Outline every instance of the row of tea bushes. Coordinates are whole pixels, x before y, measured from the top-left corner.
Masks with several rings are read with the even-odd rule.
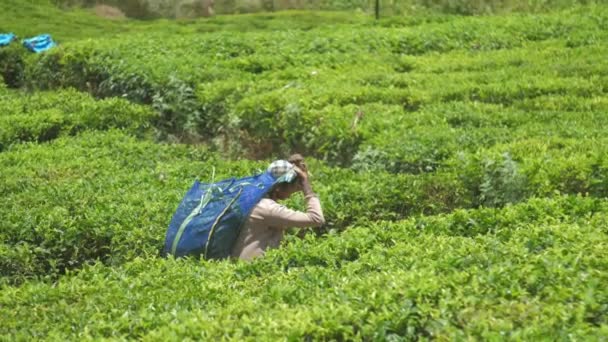
[[[448,158],[433,159],[435,150],[432,144],[396,146],[391,150],[410,156],[415,152],[420,152],[421,159],[415,161],[407,160],[400,164],[395,162],[396,157],[385,154],[380,150],[370,149],[358,155],[353,166],[368,172],[400,171],[417,163],[428,170],[440,165],[435,173],[431,173],[426,179],[441,180],[451,179],[451,182],[444,181],[432,183],[437,190],[448,184],[452,184],[452,188],[438,191],[438,197],[447,196],[460,206],[471,207],[483,206],[498,207],[530,197],[541,196],[550,196],[555,193],[584,194],[599,197],[608,197],[608,163],[605,137],[600,136],[582,139],[574,138],[556,138],[549,135],[535,138],[522,138],[506,143],[499,143],[487,149],[479,149],[473,152],[459,152]]]
[[[377,223],[321,238],[289,239],[287,245],[250,264],[229,261],[209,262],[186,259],[137,258],[120,266],[109,267],[99,263],[85,267],[76,274],[68,274],[54,284],[31,281],[20,287],[5,287],[0,294],[0,337],[11,340],[44,338],[61,339],[131,339],[154,340],[215,339],[261,340],[284,338],[320,340],[417,339],[565,339],[598,340],[607,333],[608,293],[604,285],[608,280],[608,214],[605,201],[579,197],[562,197],[554,199],[535,199],[523,204],[498,210],[459,211],[451,215],[408,220],[397,223]]]
[[[607,112],[602,110],[574,111],[540,109],[533,111],[491,104],[459,102],[423,106],[416,114],[402,115],[399,121],[395,123],[379,114],[400,110],[390,106],[369,105],[357,107],[368,115],[361,121],[355,134],[350,130],[343,131],[348,137],[355,138],[359,145],[355,152],[351,167],[358,170],[379,169],[395,172],[417,173],[435,171],[447,167],[447,163],[461,154],[473,153],[486,150],[494,146],[508,153],[506,145],[528,140],[577,139],[593,148],[597,144],[596,140],[605,137],[604,128],[608,122]],[[353,113],[357,108],[350,108]]]
[[[96,100],[89,95],[72,90],[65,90],[54,92],[22,93],[15,91],[2,94],[0,89],[0,152],[17,143],[28,142],[46,142],[63,135],[73,135],[85,130],[105,130],[113,128],[120,128],[132,134],[144,135],[151,127],[157,114],[148,107],[131,103],[127,100],[116,98],[101,100]]]
[[[43,89],[72,86],[101,97],[121,96],[136,102],[149,104],[161,114],[156,126],[167,135],[189,140],[230,140],[229,147],[217,142],[220,147],[245,154],[259,153],[265,156],[291,149],[298,149],[339,165],[348,165],[364,140],[360,135],[370,135],[360,125],[353,135],[350,129],[359,107],[377,103],[402,107],[401,111],[373,112],[363,118],[382,116],[393,123],[426,105],[450,101],[481,102],[520,107],[525,110],[541,106],[545,97],[555,99],[547,110],[560,110],[560,100],[575,110],[591,107],[601,111],[605,102],[604,75],[586,78],[604,63],[605,48],[593,41],[579,44],[568,43],[580,36],[604,38],[607,19],[606,9],[601,6],[592,7],[540,15],[524,15],[504,17],[458,18],[450,21],[426,23],[407,28],[340,24],[330,27],[323,25],[310,30],[262,31],[241,33],[227,32],[176,35],[174,31],[161,29],[93,41],[74,42],[41,57],[27,60],[23,77],[31,87]]]
[[[180,199],[196,178],[206,181],[218,180],[254,174],[265,168],[266,162],[228,161],[202,147],[160,144],[137,140],[119,132],[92,132],[74,137],[62,138],[45,145],[21,145],[0,154],[0,166],[6,175],[0,183],[7,205],[0,207],[0,214],[4,217],[2,271],[7,282],[18,283],[29,277],[47,275],[53,278],[65,271],[96,260],[109,264],[119,264],[139,256],[157,255],[164,239],[165,229]],[[393,174],[378,169],[361,172],[333,167],[311,160],[315,187],[323,202],[327,224],[319,233],[342,230],[351,225],[365,225],[380,220],[393,221],[422,214],[429,215],[480,206],[497,207],[520,202],[532,197],[561,194],[580,194],[599,198],[608,196],[608,162],[605,150],[596,146],[607,146],[605,139],[597,139],[594,146],[588,145],[589,141],[559,140],[527,140],[474,153],[463,154],[449,161],[445,167],[435,173],[411,174]],[[298,208],[302,203],[296,199],[289,204]]]
[[[64,137],[45,145],[22,144],[0,154],[0,166],[6,176],[0,183],[0,190],[5,196],[7,205],[0,208],[0,212],[5,219],[4,228],[0,234],[4,244],[2,251],[2,274],[9,282],[20,282],[27,277],[47,275],[53,278],[69,269],[97,260],[110,264],[118,264],[139,256],[157,255],[164,239],[165,229],[181,198],[194,180],[209,181],[255,174],[266,167],[266,162],[227,161],[203,147],[160,144],[138,140],[116,131],[106,132],[88,132],[76,137]],[[466,206],[464,192],[454,192],[454,176],[422,177],[403,175],[396,176],[385,172],[359,173],[347,169],[331,168],[311,159],[315,188],[323,200],[327,221],[324,231],[342,229],[355,222],[369,222],[377,220],[396,220],[414,213],[448,211],[460,206]],[[290,204],[299,205],[297,199]]]
[[[295,149],[309,153],[338,165],[349,165],[356,154],[365,152],[370,146],[392,157],[390,162],[407,165],[393,169],[397,172],[424,172],[435,169],[442,160],[462,150],[470,151],[519,138],[530,138],[549,134],[563,137],[584,136],[588,128],[597,131],[605,117],[607,101],[604,76],[556,77],[551,65],[546,64],[532,66],[531,76],[519,76],[521,72],[516,67],[472,72],[412,72],[402,77],[386,75],[386,71],[319,71],[299,79],[307,71],[297,68],[288,72],[274,72],[265,80],[231,79],[206,83],[200,86],[196,94],[204,116],[211,119],[197,130],[210,129],[209,125],[218,127],[233,140],[244,130],[248,133],[242,139],[258,154],[267,155],[273,152]],[[576,53],[575,64],[604,54],[600,49],[585,57],[580,50]],[[418,149],[414,146],[423,146],[420,152],[395,153],[394,148]],[[400,136],[404,142],[397,147],[393,142]],[[290,74],[297,80],[289,81]],[[563,125],[562,120],[568,120],[568,125]]]

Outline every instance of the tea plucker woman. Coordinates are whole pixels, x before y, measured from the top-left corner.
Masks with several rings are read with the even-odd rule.
[[[268,171],[276,178],[278,183],[269,193],[267,197],[262,199],[253,209],[243,225],[232,252],[233,257],[249,261],[257,257],[263,256],[266,250],[272,248],[277,248],[282,240],[285,232],[288,228],[297,227],[301,228],[322,226],[325,222],[319,198],[313,191],[308,175],[307,167],[301,155],[294,155],[287,160],[277,160],[268,167]],[[286,199],[299,191],[303,192],[307,205],[307,212],[295,211],[276,202]]]

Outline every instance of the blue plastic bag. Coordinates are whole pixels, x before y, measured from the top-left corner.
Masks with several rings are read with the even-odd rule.
[[[31,38],[25,39],[22,42],[24,47],[33,52],[38,53],[46,51],[56,46],[56,43],[54,42],[49,34],[42,34],[44,35],[39,35]]]
[[[176,257],[191,256],[202,257],[206,259],[220,259],[229,257],[243,224],[254,207],[272,188],[279,181],[267,172],[259,175],[237,179],[230,179],[211,184],[204,184],[196,181],[183,199],[176,211],[167,230],[164,251],[164,255],[172,255]]]
[[[0,47],[8,46],[16,37],[13,33],[10,33],[6,34],[0,34]]]

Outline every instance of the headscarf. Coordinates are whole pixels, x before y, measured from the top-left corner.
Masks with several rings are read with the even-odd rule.
[[[276,179],[277,183],[291,183],[297,178],[297,174],[294,169],[294,164],[291,163],[285,160],[276,160],[270,164],[267,170],[272,176]]]

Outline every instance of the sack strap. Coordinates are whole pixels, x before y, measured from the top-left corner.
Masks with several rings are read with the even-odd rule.
[[[173,241],[171,250],[171,254],[175,256],[175,253],[179,242],[184,232],[187,225],[191,222],[193,218],[201,212],[207,205],[210,201],[212,197],[212,189],[208,189],[205,193],[201,198],[201,202],[199,204],[189,215],[182,223],[179,228]]]
[[[242,193],[243,191],[243,187],[241,187],[238,193],[224,209],[220,215],[218,215],[218,216],[213,224],[211,229],[205,246],[204,257],[206,260],[208,253],[208,249],[217,225],[221,219],[227,212],[230,207],[236,202]]]

